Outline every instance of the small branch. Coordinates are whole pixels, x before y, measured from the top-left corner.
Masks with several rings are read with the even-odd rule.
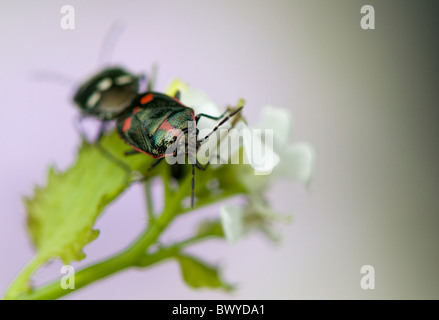
[[[154,207],[152,195],[151,190],[151,181],[149,178],[145,183],[144,185],[145,191],[146,200],[147,204],[147,211],[149,223],[149,225],[153,225],[155,221]]]
[[[88,267],[80,271],[75,274],[75,288],[79,289],[91,283],[109,276],[129,267],[135,266],[140,258],[143,257],[149,246],[156,242],[160,235],[172,221],[180,209],[180,204],[186,192],[183,187],[173,198],[168,200],[164,211],[154,225],[148,227],[142,234],[130,247],[118,254],[110,258]],[[72,292],[72,291],[62,289],[58,280],[50,284],[17,298],[22,299],[57,299]],[[190,184],[190,177],[183,182],[186,184]]]
[[[91,283],[104,278],[110,275],[117,273],[133,264],[132,258],[127,250],[126,251],[112,257],[75,273],[75,291]],[[19,297],[19,299],[30,300],[49,300],[56,299],[68,294],[72,293],[72,290],[63,290],[58,279],[50,284],[36,290],[26,295]]]
[[[14,281],[8,289],[5,295],[4,299],[8,300],[9,299],[15,299],[23,292],[30,290],[29,284],[28,280],[30,279],[32,275],[39,266],[48,259],[45,257],[37,256],[30,261],[28,265],[24,268],[17,278]]]
[[[191,176],[188,176],[182,183],[180,188],[176,194],[165,189],[166,195],[166,206],[161,215],[156,218],[154,224],[150,225],[131,246],[118,254],[79,271],[75,275],[75,290],[86,286],[92,283],[131,267],[140,267],[145,268],[171,258],[178,254],[181,249],[187,246],[218,235],[206,233],[200,234],[169,247],[163,248],[152,254],[146,254],[150,246],[155,243],[162,233],[180,212],[191,211],[191,209],[182,210],[181,206],[181,202],[187,194],[188,187],[191,182]],[[58,279],[50,284],[37,289],[27,294],[17,297],[20,299],[56,299],[73,292],[70,290],[63,290]],[[237,188],[221,195],[204,201],[197,202],[197,208],[208,204],[212,204],[232,195],[238,194],[242,192],[241,188]]]
[[[184,248],[207,239],[212,238],[217,236],[209,234],[201,234],[185,240],[179,243],[159,249],[157,252],[140,257],[135,259],[130,255],[128,251],[121,252],[121,253],[101,262],[83,269],[75,274],[75,290],[82,288],[89,284],[119,272],[127,268],[135,266],[137,267],[146,268],[174,257]],[[70,290],[65,290],[61,288],[59,280],[54,282],[35,291],[27,295],[20,297],[20,299],[33,300],[47,300],[59,298],[73,292]]]
[[[141,267],[146,267],[157,263],[167,259],[172,258],[179,254],[182,249],[189,246],[211,238],[216,238],[214,237],[221,238],[217,235],[213,234],[209,234],[201,234],[182,241],[182,242],[177,243],[167,247],[160,248],[158,251],[151,254],[146,254],[140,258],[136,266]]]

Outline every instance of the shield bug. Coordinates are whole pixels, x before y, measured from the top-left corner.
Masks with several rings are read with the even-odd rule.
[[[76,104],[81,110],[81,120],[86,117],[94,117],[102,121],[101,129],[99,131],[98,140],[104,131],[106,122],[110,120],[115,120],[126,108],[130,106],[133,100],[138,94],[140,81],[145,77],[142,75],[135,75],[123,68],[119,67],[109,67],[99,72],[81,85],[77,90],[73,99]]]
[[[132,101],[138,93],[139,85],[139,80],[144,76],[136,76],[121,67],[110,67],[101,71],[82,84],[77,90],[73,99],[84,115],[96,117],[101,120],[113,120],[130,105]]]
[[[196,154],[202,143],[205,140],[230,118],[242,110],[242,106],[238,108],[226,116],[228,111],[218,117],[213,116],[201,113],[196,115],[193,109],[182,104],[179,100],[179,93],[172,97],[156,92],[147,92],[139,95],[133,102],[132,106],[123,114],[117,120],[117,130],[122,139],[135,150],[129,151],[125,154],[145,153],[155,159],[148,171],[152,170],[160,161],[169,156],[177,157],[179,155],[187,156],[192,166],[192,179],[191,206],[194,207],[195,167],[205,171],[207,166],[200,164],[196,158]],[[196,125],[201,117],[205,117],[216,120],[222,119],[220,123],[207,135],[203,138],[199,139]]]

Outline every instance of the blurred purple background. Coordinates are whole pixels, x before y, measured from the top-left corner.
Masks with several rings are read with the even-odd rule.
[[[177,263],[169,262],[145,271],[129,270],[72,294],[68,299],[213,299],[286,299],[347,298],[358,299],[439,298],[438,203],[438,114],[437,101],[438,75],[437,20],[433,1],[423,1],[424,6],[417,6],[415,1],[249,1],[186,1],[32,1],[3,1],[0,16],[1,51],[0,98],[2,111],[0,177],[0,290],[2,294],[17,273],[34,255],[25,227],[25,213],[21,198],[32,193],[33,184],[45,184],[48,164],[54,164],[62,170],[72,163],[80,139],[72,123],[78,112],[71,102],[74,86],[33,80],[32,74],[37,71],[54,71],[68,75],[80,82],[99,69],[98,56],[103,39],[114,22],[120,22],[126,27],[112,53],[112,61],[138,72],[147,72],[155,61],[159,66],[157,89],[163,91],[172,79],[179,77],[205,92],[220,105],[235,103],[241,96],[247,100],[245,114],[250,123],[257,123],[260,109],[268,104],[289,108],[295,119],[295,141],[311,141],[317,152],[317,166],[310,193],[289,182],[280,182],[269,195],[277,211],[294,214],[294,224],[280,229],[285,239],[275,247],[256,234],[235,245],[213,241],[191,248],[192,252],[222,266],[226,279],[240,286],[234,294],[206,290],[194,291],[183,284]],[[96,224],[102,235],[85,249],[88,258],[73,266],[81,267],[126,247],[141,231],[146,221],[142,189],[137,187],[128,191],[105,211]],[[198,218],[218,215],[218,205],[177,221],[165,235],[168,241],[189,235]],[[375,5],[377,30],[367,31],[360,29],[360,7],[365,4]],[[376,289],[365,291],[360,288],[360,267],[367,263],[376,269]],[[74,5],[76,15],[76,30],[62,30],[60,8],[65,4]],[[61,262],[54,262],[35,274],[35,283],[40,284],[59,276]]]

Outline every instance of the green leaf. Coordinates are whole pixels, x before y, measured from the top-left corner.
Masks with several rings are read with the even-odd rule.
[[[152,159],[144,155],[134,155],[130,157],[125,157],[124,152],[131,149],[118,137],[117,133],[114,132],[101,140],[101,147],[84,143],[81,147],[74,165],[62,173],[57,173],[54,168],[50,168],[46,187],[35,187],[33,198],[24,199],[27,211],[27,225],[33,242],[37,249],[37,255],[10,289],[7,297],[16,297],[29,290],[29,278],[40,265],[54,258],[61,258],[66,265],[73,260],[82,260],[85,256],[83,247],[98,237],[100,231],[93,229],[95,221],[104,208],[128,187],[131,179],[131,170],[145,171]]]
[[[205,236],[214,236],[222,238],[224,238],[224,234],[222,226],[220,220],[206,220],[201,222],[198,228],[197,235],[198,236],[200,237]]]
[[[177,259],[180,263],[182,275],[185,282],[189,287],[197,289],[204,288],[216,288],[223,289],[227,291],[233,290],[233,286],[224,282],[220,277],[219,270],[217,268],[188,255],[178,255]]]

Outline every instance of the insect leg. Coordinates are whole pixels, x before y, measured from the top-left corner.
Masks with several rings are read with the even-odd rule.
[[[212,134],[216,131],[217,131],[219,127],[220,127],[232,117],[242,110],[243,108],[243,106],[240,107],[234,111],[229,115],[222,120],[210,133],[202,139],[198,141],[201,142],[205,140]]]
[[[74,125],[76,130],[78,131],[81,137],[84,141],[89,142],[89,140],[87,136],[83,125],[82,124],[83,121],[87,116],[80,114],[79,116],[75,117]]]
[[[96,140],[96,142],[100,141],[100,140],[104,134],[107,128],[108,122],[106,121],[101,121],[101,122],[98,132]]]
[[[192,181],[191,198],[191,208],[195,207],[194,206],[195,198],[194,192],[195,188],[195,166],[196,165],[192,164]]]
[[[198,123],[198,122],[201,117],[205,117],[213,120],[218,120],[222,118],[227,114],[228,110],[227,109],[224,113],[217,117],[202,113],[198,114],[195,119],[196,119],[196,123]]]
[[[155,159],[154,161],[147,170],[146,175],[147,176],[149,176],[150,172],[166,157],[162,157],[164,158]]]
[[[125,179],[127,184],[128,184],[130,179],[131,173],[131,168],[125,163],[116,157],[112,154],[105,148],[101,145],[100,140],[95,141],[95,145],[98,150],[102,155],[115,164],[121,169],[125,172]]]
[[[134,155],[142,153],[138,151],[133,149],[134,150],[129,150],[124,152],[124,155],[127,156]]]
[[[200,170],[205,171],[209,166],[211,162],[210,161],[210,160],[204,165],[199,162],[197,158],[195,166]],[[222,160],[220,156],[220,154],[219,156],[217,153],[216,158],[221,161],[220,162],[220,164]]]
[[[134,181],[132,182],[142,182],[146,181],[149,177],[150,173],[154,168],[155,167],[164,159],[164,157],[162,158],[156,159],[150,166],[147,170],[144,176],[141,178]]]

